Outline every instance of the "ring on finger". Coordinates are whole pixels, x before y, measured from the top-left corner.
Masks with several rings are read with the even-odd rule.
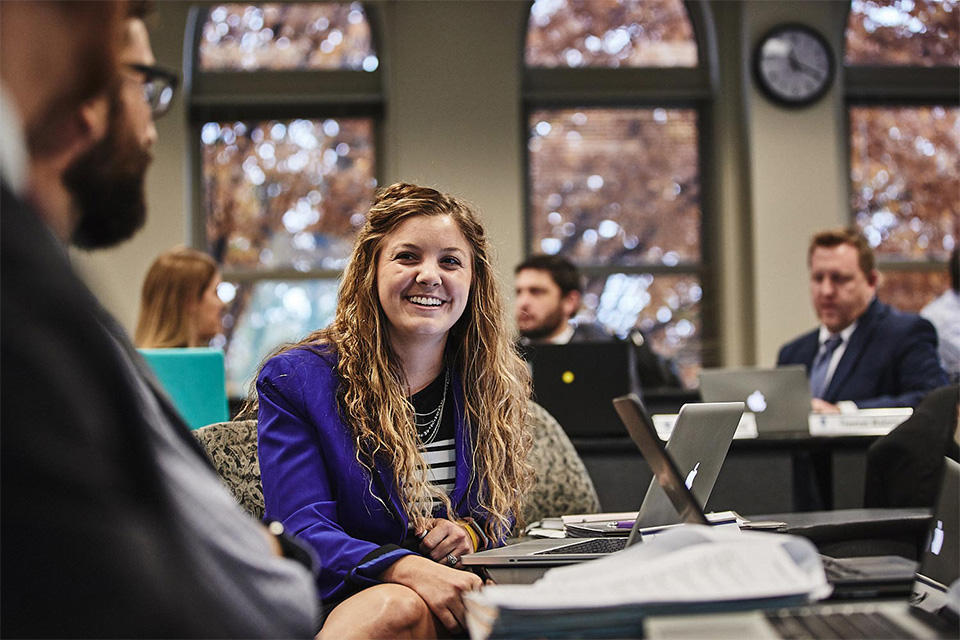
[[[451,553],[452,554],[447,554],[446,559],[448,563],[451,567],[455,566],[459,561],[458,557]]]

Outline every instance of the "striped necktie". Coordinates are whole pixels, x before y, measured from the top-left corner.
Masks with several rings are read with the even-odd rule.
[[[810,375],[810,389],[814,398],[822,398],[826,390],[827,384],[827,374],[832,356],[843,340],[839,335],[835,335],[828,338],[823,344],[813,363]]]

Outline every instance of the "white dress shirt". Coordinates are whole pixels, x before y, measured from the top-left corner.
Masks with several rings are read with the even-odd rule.
[[[939,344],[938,352],[942,366],[952,380],[957,381],[960,376],[960,293],[949,288],[947,291],[923,308],[920,315],[931,322],[937,331]]]

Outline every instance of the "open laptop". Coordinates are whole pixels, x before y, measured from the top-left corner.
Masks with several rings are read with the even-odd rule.
[[[623,427],[610,403],[614,397],[638,390],[635,349],[631,343],[615,341],[576,343],[561,345],[532,345],[524,347],[524,354],[531,367],[535,400],[550,412],[570,437],[613,437],[625,435]]]
[[[775,368],[705,369],[699,375],[701,396],[705,402],[740,401],[746,403],[746,410],[755,414],[758,434],[809,434],[808,419],[811,409],[811,396],[805,370],[801,364]]]
[[[601,557],[641,541],[642,517],[651,518],[653,513],[661,512],[659,501],[664,500],[670,507],[667,521],[655,525],[685,522],[708,524],[699,501],[699,495],[709,496],[742,413],[743,403],[683,405],[669,443],[665,448],[639,399],[633,394],[613,400],[615,411],[652,469],[655,478],[628,537],[607,537],[534,540],[464,556],[461,560],[465,566],[503,566],[513,564],[551,566],[581,562]],[[682,451],[685,459],[698,461],[700,466],[691,478],[692,468],[677,468],[671,453],[666,452],[675,443],[673,449]],[[675,478],[690,478],[697,491],[689,491],[682,481],[676,483]],[[655,506],[645,508],[648,501],[653,501]],[[722,435],[719,441],[716,436],[716,431]]]
[[[669,506],[673,511],[674,521],[664,521],[658,524],[670,524],[674,522],[704,522],[706,516],[682,512],[678,504],[684,508],[700,511],[700,505],[706,504],[706,498],[698,494],[698,487],[688,474],[685,480],[679,470],[693,468],[692,458],[681,461],[680,456],[687,455],[685,450],[679,456],[671,450],[672,440],[665,448],[676,465],[665,464],[655,446],[659,441],[638,399],[632,396],[614,399],[614,404],[632,437],[652,467],[656,459],[661,468],[655,469],[655,477],[648,492],[648,497],[657,483],[658,495],[670,494]],[[827,577],[834,589],[833,598],[858,598],[901,595],[909,593],[916,568],[916,562],[897,556],[888,555],[834,559],[826,556],[822,557]],[[651,526],[643,523],[641,513],[637,520],[641,527]],[[748,522],[744,528],[755,528]],[[644,507],[650,501],[649,497],[644,500]],[[705,487],[712,488],[712,481]],[[723,441],[729,446],[729,438]]]
[[[960,533],[960,465],[947,458],[938,499],[932,518],[925,551],[914,580],[912,593],[907,601],[863,602],[821,605],[772,611],[650,618],[644,622],[644,638],[683,638],[706,637],[753,638],[960,638],[960,581]]]

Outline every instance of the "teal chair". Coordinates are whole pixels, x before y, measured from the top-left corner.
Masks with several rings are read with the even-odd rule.
[[[210,348],[172,348],[168,349],[139,349],[156,376],[191,429],[196,429],[208,424],[226,421],[228,417],[228,407],[226,393],[224,359],[222,351]]]

